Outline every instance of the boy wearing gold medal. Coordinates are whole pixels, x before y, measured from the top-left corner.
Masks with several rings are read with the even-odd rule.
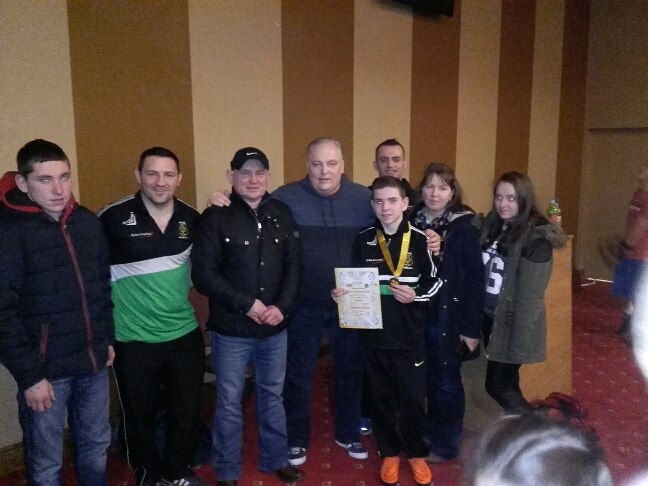
[[[366,374],[368,380],[372,423],[380,454],[383,459],[380,475],[383,485],[398,484],[399,456],[402,452],[408,458],[416,485],[426,486],[432,483],[432,474],[424,459],[428,451],[423,439],[425,412],[425,323],[427,305],[442,286],[432,254],[427,249],[427,238],[423,232],[410,225],[402,215],[409,205],[405,187],[400,179],[388,176],[376,178],[372,186],[372,205],[377,218],[375,225],[359,233],[354,243],[353,262],[354,267],[378,267],[379,273],[383,329],[364,331],[363,336],[367,351]],[[335,300],[347,292],[343,289],[334,289],[332,295]]]

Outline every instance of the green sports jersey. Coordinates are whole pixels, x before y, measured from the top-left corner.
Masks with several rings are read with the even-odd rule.
[[[116,265],[111,266],[112,281],[112,297],[115,305],[114,314],[116,340],[124,342],[137,341],[153,343],[169,341],[183,336],[197,327],[194,310],[187,298],[190,286],[190,248],[181,254],[128,264]]]
[[[99,213],[110,244],[111,275],[116,341],[131,342],[161,343],[180,338],[198,327],[193,308],[188,297],[191,286],[190,256],[192,247],[194,224],[198,216],[197,211],[179,200],[175,200],[174,212],[163,233],[145,208],[139,193],[108,206]]]

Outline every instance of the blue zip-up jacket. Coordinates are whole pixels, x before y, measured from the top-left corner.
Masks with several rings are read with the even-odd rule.
[[[371,205],[371,191],[362,185],[351,182],[343,174],[339,191],[331,196],[323,196],[316,192],[307,177],[297,182],[287,184],[276,189],[271,196],[285,203],[290,209],[297,225],[300,234],[302,253],[300,285],[297,299],[301,302],[322,305],[335,305],[329,293],[335,286],[334,267],[352,267],[352,248],[356,235],[363,229],[371,225],[375,217]]]

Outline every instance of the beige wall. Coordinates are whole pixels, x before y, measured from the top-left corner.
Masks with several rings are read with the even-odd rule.
[[[44,138],[55,142],[62,147],[72,162],[76,174],[77,168],[71,82],[68,27],[67,22],[67,3],[63,0],[54,0],[46,2],[0,2],[0,64],[2,71],[0,78],[0,171],[15,170],[15,157],[18,149],[28,141],[37,138]],[[78,185],[75,177],[75,191],[78,196]]]
[[[617,2],[613,0],[600,0],[592,4],[591,17],[589,61],[587,87],[587,111],[585,140],[584,168],[581,181],[580,218],[578,233],[580,242],[577,252],[577,266],[583,269],[586,276],[607,279],[612,279],[614,262],[604,258],[610,239],[623,235],[630,196],[637,186],[636,177],[642,164],[648,164],[648,88],[646,74],[648,70],[648,2]]]
[[[535,48],[532,87],[528,174],[534,182],[538,204],[543,209],[547,207],[549,200],[556,196],[556,177],[560,99],[564,13],[562,0],[545,0],[536,4],[536,25]]]
[[[490,207],[490,185],[497,172],[510,162],[496,162],[515,149],[514,166],[529,173],[535,179],[542,205],[556,193],[556,150],[561,141],[557,129],[559,117],[566,108],[556,99],[566,83],[560,77],[564,63],[561,50],[565,4],[562,0],[551,0],[528,7],[503,10],[501,2],[456,1],[455,18],[420,19],[404,8],[394,8],[379,0],[330,3],[282,1],[212,2],[193,0],[173,8],[189,17],[187,23],[176,21],[167,25],[177,45],[170,50],[161,37],[131,26],[132,20],[119,21],[119,13],[103,2],[70,3],[74,26],[73,45],[67,49],[65,42],[48,43],[42,50],[24,31],[7,42],[9,76],[3,77],[9,102],[2,105],[4,130],[21,142],[28,138],[26,127],[42,136],[46,133],[30,114],[30,108],[57,102],[63,107],[47,111],[55,119],[77,110],[76,137],[89,167],[94,143],[105,152],[116,139],[121,142],[99,162],[109,170],[101,176],[85,171],[82,186],[99,199],[89,205],[96,206],[133,188],[131,181],[115,185],[144,145],[167,142],[182,146],[186,189],[192,201],[194,190],[199,209],[212,188],[226,187],[224,172],[235,148],[252,143],[267,151],[273,163],[272,187],[303,176],[303,147],[313,136],[325,133],[345,141],[349,172],[357,181],[367,185],[375,175],[371,164],[373,147],[384,138],[397,136],[409,151],[413,183],[426,163],[436,158],[455,167],[467,193],[467,201],[482,212]],[[524,130],[505,120],[515,119],[518,100],[501,87],[502,79],[515,86],[516,63],[524,65],[530,82],[521,87],[520,98],[529,99]],[[101,75],[102,58],[91,58],[100,45],[111,64],[119,67],[119,52],[129,66],[141,66],[134,83]],[[146,57],[174,60],[176,77],[162,87],[146,70]],[[137,110],[140,101],[149,108],[174,98],[182,99],[181,117],[175,121],[164,111],[146,121]],[[129,47],[108,31],[83,29],[88,16],[98,12],[131,38]],[[20,7],[12,4],[5,22],[13,23],[11,15],[30,18],[46,11],[42,3],[30,2]],[[127,4],[130,17],[150,18],[163,3]],[[345,19],[337,24],[336,43],[331,41],[327,29],[311,29],[323,18],[331,21]],[[62,76],[42,76],[31,72],[49,63],[66,70]],[[500,56],[502,46],[510,39],[526,38],[524,48]],[[8,167],[17,147],[3,143],[0,149],[7,152],[0,163]],[[55,9],[65,25],[64,3],[47,3],[49,9]],[[184,31],[188,28],[188,64],[182,63]],[[72,68],[77,77],[70,78],[68,49],[76,55]],[[28,99],[12,94],[16,88],[30,94]],[[55,31],[69,43],[66,27]],[[45,95],[63,89],[63,96]],[[503,37],[503,19],[508,29]],[[103,82],[101,91],[92,88]],[[70,121],[60,126],[74,127]]]
[[[373,167],[374,151],[377,144],[388,138],[397,138],[408,151],[410,143],[410,131],[412,68],[412,16],[408,11],[378,8],[379,0],[355,0],[354,56],[354,87],[353,100],[354,142],[350,155],[354,162],[354,181],[368,186],[377,175]]]
[[[648,1],[595,0],[592,4],[591,42],[590,46],[588,96],[588,128],[611,128],[648,127],[648,48]]]
[[[345,173],[352,178],[354,166],[351,158],[354,136],[353,110],[354,82],[354,17],[355,3],[351,0],[283,0],[281,4],[282,20],[283,113],[285,175],[288,182],[303,178],[305,171],[305,148],[310,141],[321,136],[336,138],[344,145],[346,154]]]
[[[460,52],[456,173],[466,194],[465,202],[473,207],[476,211],[485,212],[491,207],[492,198],[489,190],[484,189],[491,185],[494,178],[495,162],[495,148],[497,120],[497,105],[500,27],[501,21],[501,5],[497,2],[485,2],[469,1],[462,4],[462,24],[460,44]]]
[[[137,189],[134,174],[140,154],[146,149],[155,146],[162,146],[171,150],[179,157],[183,180],[177,195],[190,204],[195,204],[195,184],[192,106],[191,63],[189,52],[188,0],[168,2],[161,0],[143,2],[135,1],[116,3],[96,0],[82,2],[69,0],[68,15],[75,129],[77,150],[82,163],[79,168],[79,184],[84,193],[83,203],[94,211],[133,192]]]
[[[230,188],[225,175],[234,152],[243,146],[254,146],[265,152],[271,163],[271,184],[273,188],[283,183],[284,170],[281,35],[281,5],[279,0],[260,2],[253,0],[232,0],[218,2],[196,1],[189,4],[194,135],[197,177],[196,181],[197,207],[201,211],[209,194],[215,189]]]

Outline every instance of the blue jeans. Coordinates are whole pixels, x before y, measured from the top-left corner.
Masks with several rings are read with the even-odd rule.
[[[68,418],[76,451],[75,462],[78,486],[107,486],[106,470],[107,450],[110,444],[111,434],[109,420],[109,389],[107,367],[97,374],[87,374],[58,379],[50,382],[54,390],[55,398],[50,409],[38,413],[27,406],[23,392],[19,391],[17,396],[20,422],[23,432],[24,461],[29,486],[63,486],[61,472],[63,456],[65,419]]]
[[[451,459],[457,456],[463,429],[463,422],[465,410],[465,394],[461,374],[461,360],[457,357],[449,355],[446,350],[439,349],[440,341],[440,330],[436,320],[430,320],[427,324],[426,332],[427,350],[427,405],[426,436],[430,443],[430,451],[444,459]]]
[[[308,447],[310,437],[311,421],[312,382],[322,335],[326,331],[329,341],[334,362],[334,413],[335,439],[344,443],[360,441],[359,427],[361,391],[364,363],[363,350],[358,331],[339,328],[337,305],[317,305],[298,303],[288,325],[288,353],[284,399],[288,430],[288,442],[291,447]]]
[[[285,412],[282,401],[282,393],[286,368],[287,337],[285,330],[269,338],[242,338],[221,335],[215,332],[211,332],[212,352],[216,381],[217,395],[212,436],[214,454],[213,463],[220,481],[240,478],[243,423],[242,400],[247,365],[250,361],[254,367],[255,376],[254,380],[259,437],[258,442],[260,459],[259,470],[266,472],[274,471],[288,464],[287,459],[288,448],[287,444]]]

